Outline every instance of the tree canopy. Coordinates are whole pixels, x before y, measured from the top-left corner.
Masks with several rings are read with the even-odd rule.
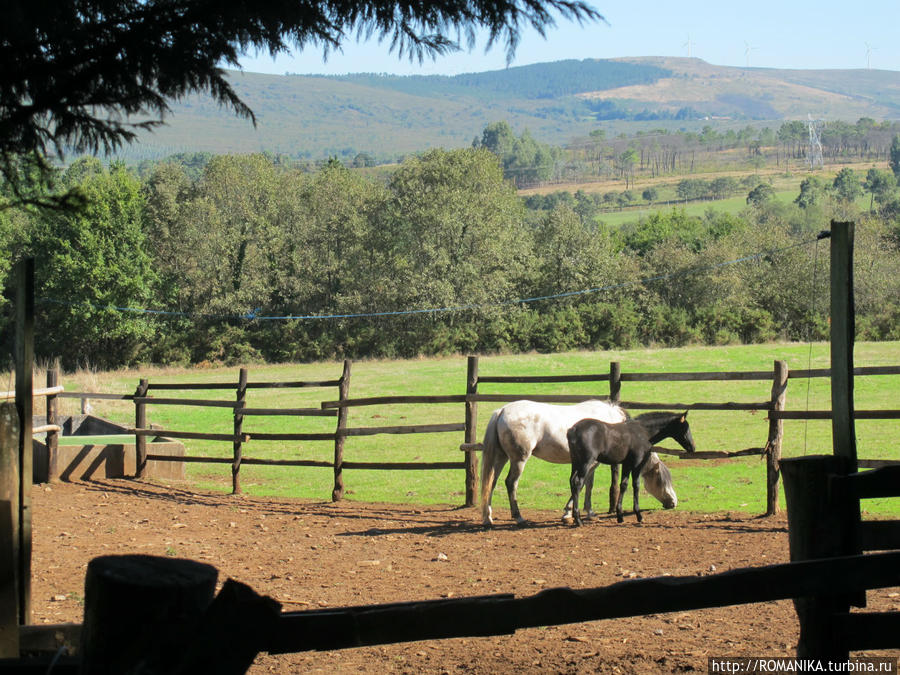
[[[581,22],[603,19],[591,6],[581,0],[431,0],[422,3],[382,0],[299,2],[295,0],[258,0],[254,3],[232,0],[14,0],[4,5],[4,21],[0,23],[0,62],[8,65],[0,71],[0,172],[13,189],[12,204],[66,205],[68,199],[47,199],[32,189],[49,181],[48,154],[109,152],[134,139],[137,130],[162,124],[171,102],[193,92],[206,92],[237,114],[255,122],[253,111],[239,98],[228,81],[223,66],[239,67],[239,57],[248,50],[263,50],[275,54],[311,46],[321,48],[325,57],[351,38],[384,40],[402,58],[423,60],[468,46],[474,48],[478,29],[487,32],[486,49],[502,42],[511,60],[523,29],[530,26],[542,35],[555,24],[555,15]]]

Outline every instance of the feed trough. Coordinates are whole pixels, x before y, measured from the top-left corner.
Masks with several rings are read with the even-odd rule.
[[[61,420],[57,446],[52,454],[46,442],[47,432],[36,434],[33,440],[33,481],[37,483],[58,480],[88,480],[96,478],[108,478],[131,477],[136,475],[136,444],[134,434],[129,434],[127,428],[102,418],[91,415],[75,415]],[[145,476],[155,478],[184,479],[184,462],[148,460]],[[180,442],[160,436],[148,436],[147,441],[147,453],[153,455],[184,456],[184,445]],[[33,422],[37,427],[45,422],[36,415]]]

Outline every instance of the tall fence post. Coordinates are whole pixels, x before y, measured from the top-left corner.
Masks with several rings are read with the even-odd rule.
[[[783,419],[772,419],[770,415],[768,437],[765,449],[767,462],[767,483],[766,516],[773,516],[779,511],[778,501],[779,497],[780,465],[782,452],[783,430]],[[789,373],[786,361],[776,360],[774,366],[770,411],[781,411],[785,410],[786,391]]]
[[[465,406],[465,437],[464,442],[468,444],[477,442],[477,401],[468,399],[468,397],[477,394],[478,374],[478,356],[469,356],[467,360],[467,377],[466,390],[467,400]],[[465,506],[474,506],[476,503],[478,464],[477,454],[470,450],[465,452],[466,476],[466,497]]]
[[[818,455],[782,459],[781,470],[784,481],[789,529],[790,562],[795,562],[858,554],[859,550],[856,540],[856,525],[859,520],[858,499],[854,511],[852,502],[836,500],[829,486],[831,475],[845,475],[851,463],[845,456]],[[858,604],[860,599],[846,595],[825,594],[818,596],[796,598],[794,602],[800,625],[800,635],[797,647],[797,657],[802,658],[828,659],[846,663],[848,656],[848,647],[834,629],[834,614],[848,612],[851,600]]]
[[[342,499],[344,491],[344,486],[342,473],[343,453],[345,438],[343,432],[347,425],[348,410],[347,406],[340,406],[338,410],[334,452],[334,485],[332,495],[332,501],[338,501]],[[339,401],[345,401],[349,396],[351,369],[351,364],[350,360],[345,360],[339,386]]]
[[[47,475],[48,482],[58,482],[58,450],[59,432],[49,428],[46,435],[46,445],[48,458]],[[50,426],[58,424],[58,397],[55,393],[46,397],[46,424]],[[55,388],[59,383],[59,377],[60,361],[56,359],[52,368],[48,370],[46,380],[48,389]]]
[[[18,457],[19,485],[18,513],[14,514],[18,521],[18,568],[19,624],[26,625],[31,623],[32,518],[31,493],[33,474],[33,397],[34,329],[35,325],[34,302],[34,258],[29,258],[19,262],[17,278],[16,309],[17,313],[15,343],[16,385],[16,405],[19,421]]]
[[[0,658],[17,658],[19,654],[19,638],[17,566],[19,545],[18,528],[18,512],[19,490],[18,467],[19,425],[17,410],[14,403],[2,402],[0,406]]]
[[[617,406],[621,402],[621,363],[614,361],[610,363],[609,388],[609,401]],[[612,465],[612,478],[609,490],[609,506],[608,513],[615,513],[619,494],[619,470],[618,465]]]
[[[140,379],[139,384],[135,392],[135,426],[138,430],[147,428],[147,406],[141,399],[147,396],[149,389],[149,383],[148,379]],[[138,432],[135,439],[136,455],[136,477],[141,478],[145,477],[147,465],[147,452],[146,437]]]
[[[852,270],[854,242],[854,223],[831,221],[831,382],[833,453],[850,459],[851,463],[847,472],[855,472],[857,468],[857,455],[854,420],[853,389],[853,354],[855,323]]]
[[[246,397],[248,378],[248,372],[247,368],[241,368],[239,374],[239,380],[236,395],[236,406],[234,410],[234,436],[232,474],[232,481],[233,485],[232,494],[236,495],[241,494],[240,477],[240,470],[242,455],[242,426],[244,414],[240,412],[246,405]]]

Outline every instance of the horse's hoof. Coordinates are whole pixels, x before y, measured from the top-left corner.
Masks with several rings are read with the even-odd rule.
[[[624,516],[621,514],[617,514],[616,517],[617,523],[623,523],[624,521]]]
[[[516,520],[516,525],[519,527],[526,527],[530,525],[529,521],[523,518],[521,518]]]
[[[562,518],[562,522],[565,524],[571,524],[575,521],[572,515],[564,515]]]
[[[493,529],[494,525],[495,524],[491,521],[484,521],[482,525],[483,525],[484,529]]]
[[[585,514],[584,518],[589,520],[593,519],[597,517],[597,513],[593,511],[589,511]]]

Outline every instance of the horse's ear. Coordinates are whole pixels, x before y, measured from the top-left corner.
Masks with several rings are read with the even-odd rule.
[[[689,411],[685,411],[682,415],[682,419],[681,421],[685,422]]]

